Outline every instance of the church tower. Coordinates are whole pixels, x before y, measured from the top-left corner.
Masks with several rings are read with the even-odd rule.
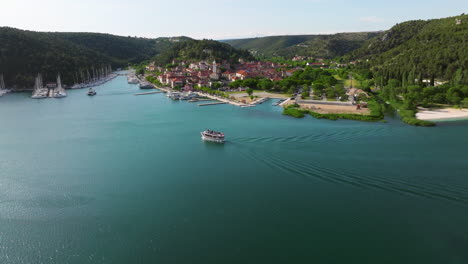
[[[215,73],[216,75],[217,71],[217,65],[215,59],[213,62],[213,73]]]

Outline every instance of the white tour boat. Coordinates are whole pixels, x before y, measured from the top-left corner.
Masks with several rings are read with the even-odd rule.
[[[203,140],[219,143],[224,143],[225,141],[225,137],[224,133],[211,130],[206,130],[200,133]]]

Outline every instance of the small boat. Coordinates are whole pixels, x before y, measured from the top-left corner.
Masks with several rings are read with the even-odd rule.
[[[30,97],[33,99],[43,99],[49,97],[44,93],[38,93],[33,95]]]
[[[139,80],[135,77],[129,77],[128,79],[128,83],[131,84],[138,84],[139,82]]]
[[[89,96],[93,96],[97,94],[95,90],[91,88],[89,88],[87,95]]]
[[[152,84],[148,82],[143,82],[139,84],[139,88],[142,89],[152,89],[154,88]]]
[[[174,100],[179,100],[181,96],[181,94],[177,92],[172,92],[170,96],[171,99]]]
[[[56,98],[63,98],[67,96],[67,94],[61,91],[58,91],[54,93],[53,97]]]
[[[219,143],[225,143],[225,137],[224,133],[211,130],[210,131],[209,129],[202,132],[201,131],[201,136],[203,140]]]
[[[200,100],[196,98],[191,98],[193,99],[188,100],[188,102],[197,102]]]

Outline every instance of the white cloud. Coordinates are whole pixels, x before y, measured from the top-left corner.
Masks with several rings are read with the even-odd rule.
[[[384,22],[384,20],[385,19],[374,16],[369,16],[367,17],[361,17],[360,16],[359,21],[370,23],[377,23]]]

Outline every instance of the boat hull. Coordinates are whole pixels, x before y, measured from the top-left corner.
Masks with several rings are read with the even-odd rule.
[[[206,141],[218,143],[225,143],[225,139],[223,138],[224,139],[219,138],[215,138],[204,135],[203,132],[201,132],[201,136],[204,141]]]

